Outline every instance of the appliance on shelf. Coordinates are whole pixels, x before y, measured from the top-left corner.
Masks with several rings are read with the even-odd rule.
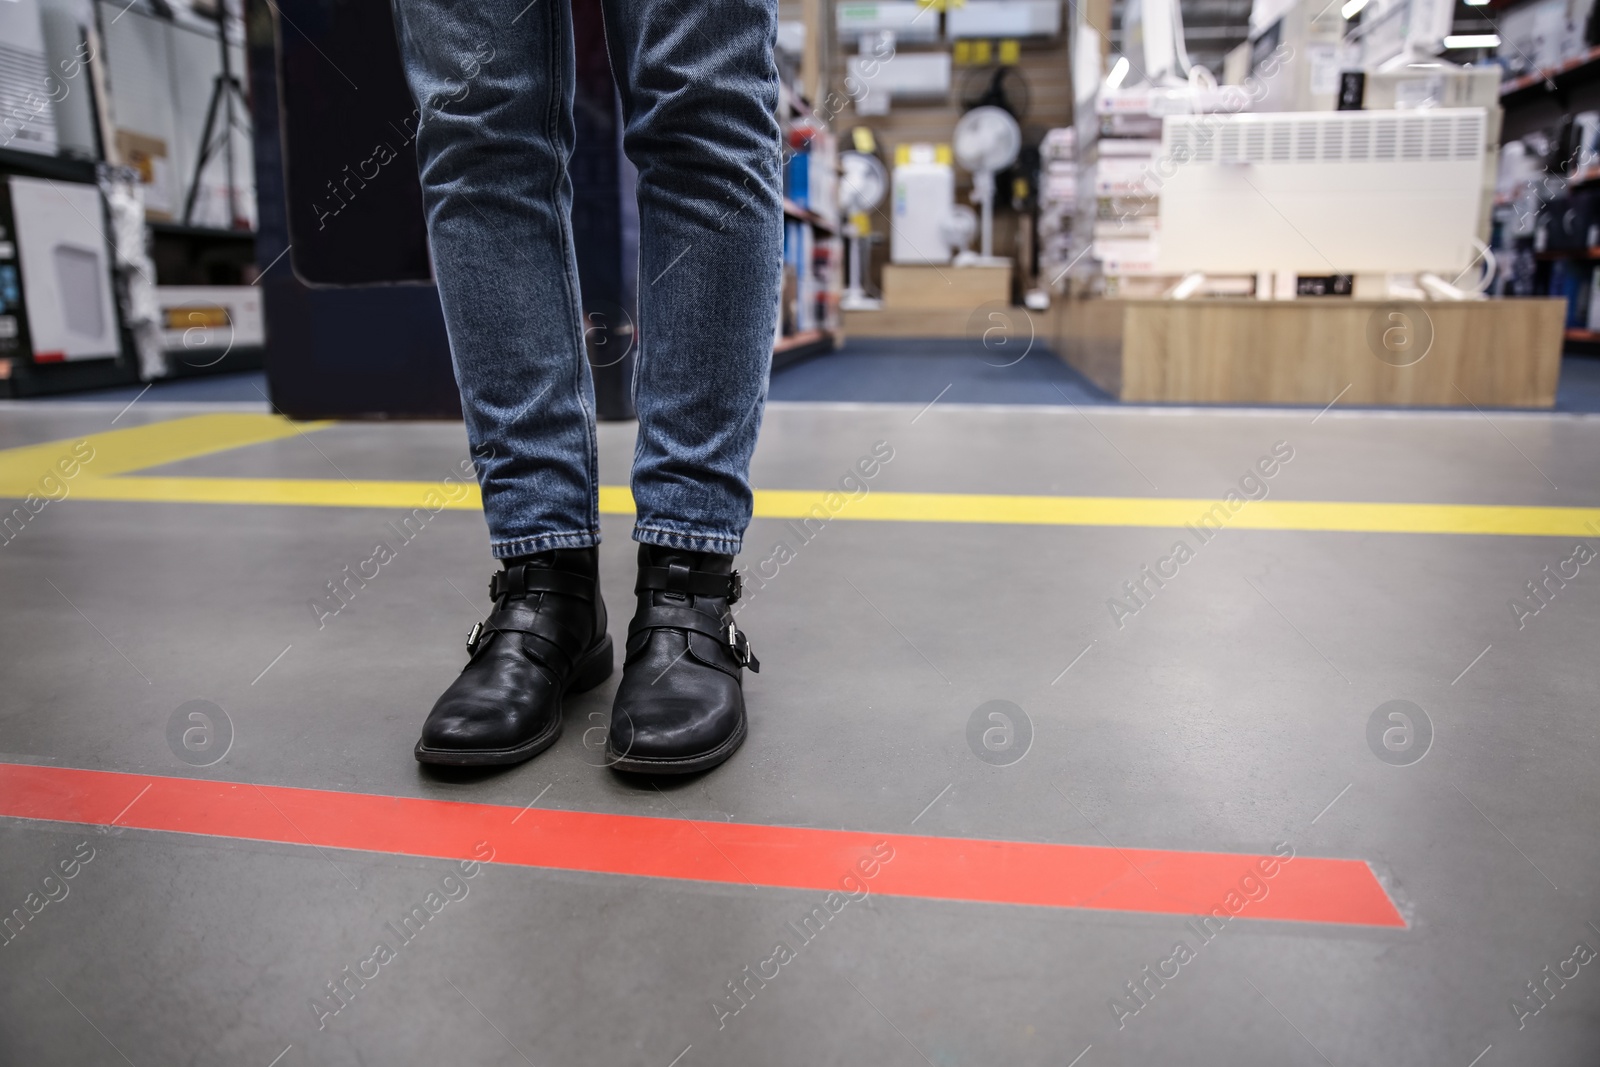
[[[1263,23],[1239,49],[1239,61],[1245,65],[1244,74],[1255,78],[1253,112],[1333,111],[1339,94],[1341,70],[1355,65],[1370,71],[1376,62],[1350,63],[1345,56],[1344,38],[1347,24],[1341,13],[1360,0],[1349,0],[1343,5],[1312,0],[1297,0],[1285,5],[1277,5],[1271,22]],[[1373,9],[1388,0],[1370,0],[1368,7],[1362,10],[1362,26],[1351,33],[1352,48],[1363,47],[1352,42],[1366,29]],[[1252,10],[1252,26],[1256,26],[1256,12]]]
[[[955,252],[955,264],[960,265],[971,260],[971,253],[967,250],[978,230],[978,218],[972,208],[963,204],[953,205],[942,226],[942,233],[947,243]]]
[[[889,32],[899,41],[933,42],[939,38],[939,13],[913,0],[842,0],[835,6],[835,24],[839,42],[849,45],[870,34]]]
[[[1370,295],[1384,284],[1373,276],[1416,273],[1430,293],[1435,288],[1433,274],[1450,277],[1466,269],[1477,258],[1477,226],[1483,178],[1486,111],[1480,108],[1409,111],[1347,111],[1166,117],[1163,129],[1161,172],[1171,174],[1160,190],[1157,265],[1160,272],[1355,274],[1358,297],[1366,284]]]
[[[0,117],[0,147],[52,155],[57,151],[57,130],[52,93],[58,92],[58,79],[52,78],[39,0],[14,0],[0,4]]]
[[[953,40],[965,38],[992,38],[1057,37],[1061,31],[1061,5],[1053,0],[972,0],[964,5],[949,5],[945,12],[947,38]]]
[[[840,307],[845,310],[878,310],[882,301],[868,296],[865,290],[865,259],[862,246],[870,240],[869,213],[881,203],[888,190],[888,175],[883,165],[874,154],[857,151],[847,151],[840,154],[839,207],[846,221],[844,231],[849,247],[848,255],[850,274],[849,286],[840,298]]]
[[[99,189],[93,184],[12,176],[0,185],[0,358],[20,358],[40,363],[116,358],[120,353],[119,325],[113,303],[110,252],[103,236],[103,214]]]
[[[847,60],[847,87],[853,87],[851,98],[857,116],[888,114],[891,100],[918,100],[929,102],[945,99],[950,91],[952,76],[952,58],[948,52],[920,52],[898,51],[883,59],[870,55],[850,56]]]
[[[1423,62],[1433,62],[1444,49],[1445,38],[1452,32],[1455,6],[1453,0],[1372,0],[1356,8],[1361,14],[1361,24],[1347,36],[1347,43],[1354,46],[1362,69],[1388,70]],[[1325,21],[1331,16],[1325,8],[1320,18]],[[1310,0],[1301,0],[1303,6]]]
[[[193,367],[202,368],[214,365],[234,350],[262,348],[265,344],[265,336],[261,288],[254,286],[156,286],[155,292],[164,349]]]
[[[941,264],[950,262],[951,252],[943,233],[944,223],[953,206],[955,181],[949,145],[903,144],[896,148],[896,161],[892,176],[892,224],[890,230],[890,261],[897,264]]]
[[[995,194],[995,175],[1015,162],[1021,150],[1021,130],[1015,118],[1003,108],[984,105],[967,112],[957,123],[953,138],[955,157],[962,166],[973,173],[973,200],[981,206],[981,253],[975,257],[966,252],[956,258],[956,265],[1006,266],[1010,259],[993,256],[993,210]]]

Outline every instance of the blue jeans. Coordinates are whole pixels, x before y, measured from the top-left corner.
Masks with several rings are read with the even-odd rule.
[[[587,361],[571,221],[575,58],[569,0],[393,0],[407,83],[421,110],[416,142],[434,268],[496,558],[599,542],[598,474],[592,379]],[[625,151],[636,166],[640,222],[639,311],[634,392],[640,427],[632,474],[637,541],[695,551],[736,554],[752,510],[747,470],[761,422],[775,329],[783,231],[775,59],[776,0],[602,0],[608,45],[622,100]]]

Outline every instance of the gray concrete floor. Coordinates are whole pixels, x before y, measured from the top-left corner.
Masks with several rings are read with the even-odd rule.
[[[442,512],[348,608],[319,630],[305,603],[344,565],[365,558],[392,513],[376,510],[69,501],[49,508],[0,554],[0,761],[523,805],[783,825],[1126,847],[1262,852],[1286,840],[1302,855],[1367,859],[1409,920],[1404,930],[1238,921],[1120,1028],[1108,1004],[1185,933],[1179,917],[881,897],[846,913],[722,1030],[710,1005],[820,894],[491,865],[416,946],[320,1031],[307,1002],[451,866],[436,860],[0,818],[0,911],[17,906],[80,841],[96,850],[69,892],[0,950],[0,1062],[24,1064],[375,1064],[700,1065],[905,1064],[1592,1065],[1600,1061],[1600,974],[1587,965],[1522,1026],[1510,1003],[1582,943],[1600,950],[1596,666],[1600,595],[1590,567],[1521,630],[1506,603],[1572,550],[1573,538],[1226,530],[1120,630],[1105,602],[1174,541],[1169,529],[834,521],[805,546],[741,615],[764,664],[747,682],[752,737],[722,770],[656,790],[602,771],[582,729],[604,719],[616,680],[571,702],[562,742],[527,766],[466,782],[429,777],[409,754],[423,714],[459,666],[490,568],[481,516]],[[1591,506],[1600,498],[1600,420],[1578,416],[1265,412],[774,404],[753,472],[761,488],[817,489],[832,483],[881,439],[896,450],[874,490],[1216,498],[1278,440],[1296,452],[1272,483],[1273,499]],[[142,474],[434,480],[467,455],[460,426],[363,424],[185,461]],[[173,757],[164,734],[172,709],[193,698],[216,702],[232,719],[236,741],[221,764],[196,770]],[[0,449],[104,430],[121,405],[0,409]],[[965,738],[973,709],[998,698],[1020,706],[1035,730],[1028,757],[1004,768],[977,760]],[[1376,758],[1365,733],[1374,709],[1393,698],[1419,704],[1435,732],[1427,758],[1398,768]],[[625,627],[633,550],[625,517],[606,516],[602,568],[616,634]],[[603,481],[625,484],[632,426],[602,427]],[[764,558],[783,524],[756,520],[745,556]],[[137,404],[118,428],[195,413]]]

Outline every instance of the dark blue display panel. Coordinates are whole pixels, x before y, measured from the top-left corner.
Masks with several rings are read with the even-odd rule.
[[[432,281],[413,141],[416,109],[403,79],[388,0],[250,0],[247,21],[260,228],[257,244],[267,323],[267,369],[273,404],[294,417],[461,417],[438,295]],[[630,418],[637,222],[630,172],[620,153],[620,123],[597,0],[575,0],[574,15],[579,66],[573,222],[600,415],[607,418]]]

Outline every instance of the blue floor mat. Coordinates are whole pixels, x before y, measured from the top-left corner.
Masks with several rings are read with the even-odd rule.
[[[1021,358],[1011,363],[975,342],[959,339],[862,338],[849,341],[838,351],[804,360],[773,373],[769,398],[784,401],[931,403],[999,404],[1114,405],[1117,401],[1055,356],[1048,347],[1038,342]],[[241,402],[265,404],[266,378],[262,370],[158,382],[141,399],[152,402]],[[1555,411],[1600,413],[1600,356],[1583,354],[1563,358]],[[137,386],[39,397],[39,401],[130,403],[145,387]]]
[[[1117,401],[1054,355],[1045,344],[1037,341],[1019,357],[1001,350],[989,351],[980,342],[958,339],[853,338],[835,352],[807,359],[773,373],[770,399],[798,401],[929,402],[979,404],[1105,404]]]
[[[55,394],[30,399],[40,402],[98,402],[128,404],[138,397],[143,402],[170,403],[213,403],[236,402],[266,404],[269,393],[265,372],[260,369],[230,373],[219,373],[152,383],[148,387],[141,385]]]
[[[940,395],[940,403],[1075,404],[1115,404],[1119,402],[1060,360],[1048,347],[1037,341],[1025,357],[1010,365],[975,341],[954,339],[864,338],[848,340],[839,350],[797,363],[773,373],[770,395],[773,400],[926,403]],[[1600,356],[1568,355],[1563,358],[1555,411],[1600,413]]]

